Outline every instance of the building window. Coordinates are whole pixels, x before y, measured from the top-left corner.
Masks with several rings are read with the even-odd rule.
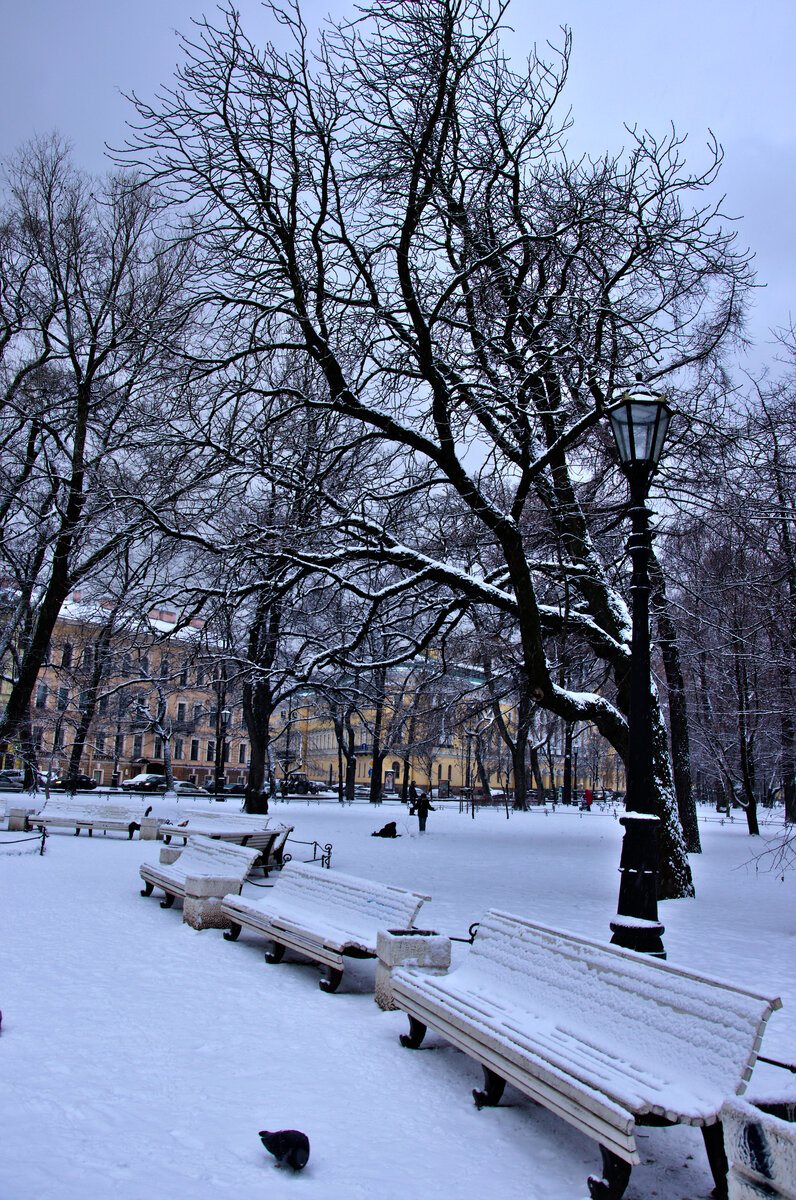
[[[242,743],[239,745],[238,756],[238,760],[239,764],[246,764],[247,748],[246,743]]]
[[[212,763],[215,759],[215,749],[216,745],[215,740],[210,739],[207,743],[206,756],[206,760]]]
[[[144,654],[139,657],[139,673],[141,677],[149,677],[149,655]]]
[[[204,686],[206,673],[204,667],[196,667],[196,686],[200,687]]]
[[[182,738],[176,738],[174,744],[174,756],[175,760],[182,760],[184,756],[184,743]]]
[[[41,751],[43,747],[43,727],[39,726],[32,726],[32,739],[33,745],[36,750]]]
[[[115,736],[114,743],[114,754],[117,759],[124,757],[124,747],[125,739],[123,734],[119,734]]]
[[[168,655],[162,655],[160,661],[160,675],[161,679],[167,679],[170,672],[170,667]]]
[[[188,660],[184,658],[179,677],[179,685],[182,687],[187,687],[188,683]]]
[[[39,684],[36,689],[35,707],[38,709],[44,709],[47,707],[48,689],[47,684]]]
[[[71,668],[73,659],[73,648],[71,643],[68,642],[64,643],[62,651],[61,666],[67,669]]]
[[[193,709],[193,718],[194,722],[201,722],[203,714],[203,708],[201,704],[194,704]]]
[[[163,747],[162,738],[155,734],[154,741],[154,757],[158,759],[163,758]]]
[[[53,750],[56,751],[62,750],[64,745],[64,735],[62,726],[58,726],[55,731],[53,742]]]
[[[177,708],[177,721],[183,724],[186,720],[186,703],[178,703]]]
[[[102,695],[99,700],[98,704],[98,708],[99,714],[103,715],[107,714],[109,706],[109,700],[107,695]]]
[[[105,746],[106,740],[105,735],[96,735],[95,742],[95,747],[96,753],[100,754],[104,754],[105,750]]]
[[[198,739],[191,739],[190,756],[191,761],[198,761],[200,754],[200,744]]]
[[[133,739],[133,758],[138,758],[142,757],[143,745],[143,735],[139,734],[136,734]]]
[[[61,687],[58,689],[57,704],[57,709],[60,711],[64,711],[68,708],[69,702],[69,691],[68,687]]]

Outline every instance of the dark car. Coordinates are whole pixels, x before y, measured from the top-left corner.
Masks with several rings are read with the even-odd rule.
[[[56,779],[52,785],[55,789],[71,791],[80,791],[93,790],[99,786],[96,780],[82,773],[79,773],[72,778],[66,777]]]
[[[165,776],[161,774],[143,772],[129,779],[123,780],[121,784],[122,789],[127,790],[148,792],[165,790],[166,784]]]

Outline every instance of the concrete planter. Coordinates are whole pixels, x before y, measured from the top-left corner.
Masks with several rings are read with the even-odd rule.
[[[28,818],[34,813],[38,811],[40,806],[36,807],[9,807],[7,814],[8,818],[7,827],[9,831],[26,831],[30,828],[28,824]]]
[[[172,864],[178,859],[185,848],[183,844],[176,845],[172,842],[161,846],[159,853],[159,859],[160,863],[168,865]]]
[[[140,840],[158,840],[158,826],[163,823],[163,818],[145,816],[140,818],[140,829],[139,836]]]
[[[382,1010],[392,1010],[398,1008],[393,999],[391,984],[393,970],[397,967],[417,967],[432,975],[444,975],[449,971],[451,959],[451,939],[432,930],[404,929],[379,931],[377,935],[377,961],[374,999]]]
[[[738,1098],[724,1103],[721,1114],[726,1152],[730,1167],[728,1175],[728,1200],[770,1200],[777,1198],[796,1200],[796,1101],[789,1101],[753,1104]]]

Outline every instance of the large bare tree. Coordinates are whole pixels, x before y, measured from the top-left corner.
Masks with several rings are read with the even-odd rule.
[[[313,52],[298,8],[273,6],[275,34],[286,48],[253,46],[232,9],[198,25],[173,88],[139,109],[127,157],[191,216],[205,279],[195,297],[212,321],[213,342],[203,349],[222,365],[237,356],[273,354],[275,348],[307,356],[315,378],[305,403],[341,413],[389,450],[390,467],[355,507],[329,493],[328,549],[311,557],[314,567],[345,573],[356,559],[393,565],[410,589],[433,579],[447,603],[495,609],[512,620],[523,692],[565,721],[591,723],[625,755],[630,624],[627,605],[606,571],[579,496],[579,483],[592,469],[604,410],[638,370],[654,381],[714,361],[739,324],[749,265],[706,195],[721,161],[720,148],[711,144],[705,169],[686,170],[679,136],[628,132],[626,154],[571,160],[554,109],[566,77],[568,36],[549,62],[533,56],[523,72],[511,68],[499,45],[505,5],[482,0],[389,0],[365,9],[353,23],[327,28]],[[662,897],[689,895],[693,886],[677,822],[665,732],[656,701],[654,805],[662,818]],[[565,624],[612,673],[613,695],[575,691],[560,683],[546,649]],[[481,543],[490,571],[467,569],[445,546],[463,526]],[[392,515],[411,495],[425,499],[428,518],[417,537],[393,526]],[[439,524],[433,554],[426,533],[443,493],[456,525]],[[554,573],[560,598],[549,596]]]
[[[74,167],[67,147],[55,136],[28,144],[6,165],[0,238],[0,571],[13,599],[4,612],[0,651],[14,666],[0,715],[0,739],[11,739],[25,727],[31,693],[65,598],[78,584],[95,576],[117,552],[148,554],[141,509],[128,498],[156,494],[159,504],[168,506],[183,487],[184,476],[165,469],[158,441],[159,418],[170,389],[174,350],[190,317],[180,301],[190,258],[187,248],[169,248],[158,235],[157,209],[148,188],[129,188],[118,175],[95,181]]]

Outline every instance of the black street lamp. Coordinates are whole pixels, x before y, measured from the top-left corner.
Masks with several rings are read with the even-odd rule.
[[[631,590],[632,624],[626,803],[626,815],[619,819],[625,828],[620,863],[621,882],[616,917],[611,923],[612,944],[665,959],[662,937],[664,930],[657,917],[657,829],[659,820],[652,806],[654,772],[650,669],[649,566],[652,544],[649,523],[651,513],[645,504],[653,476],[657,469],[672,412],[662,396],[638,383],[608,413],[622,468],[630,487],[632,532],[626,546],[632,562]]]

